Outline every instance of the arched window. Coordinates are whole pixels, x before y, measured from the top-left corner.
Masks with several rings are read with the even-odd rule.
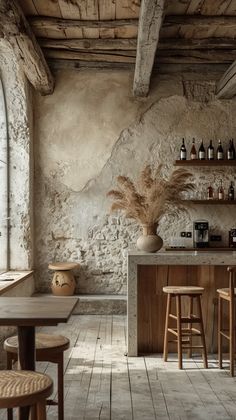
[[[7,270],[9,267],[9,190],[8,173],[9,169],[8,165],[9,153],[9,138],[8,134],[7,111],[6,106],[4,86],[0,76],[0,270],[3,271]]]

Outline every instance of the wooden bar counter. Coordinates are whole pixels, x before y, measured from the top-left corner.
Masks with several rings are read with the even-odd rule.
[[[146,353],[161,353],[163,350],[163,338],[165,318],[166,302],[166,297],[162,290],[163,286],[170,285],[196,285],[204,287],[205,291],[203,295],[202,305],[207,345],[209,352],[215,352],[217,348],[216,346],[217,324],[217,288],[228,287],[228,279],[227,266],[232,265],[236,265],[236,252],[231,251],[223,252],[213,251],[207,252],[185,251],[161,252],[150,254],[137,251],[128,253],[128,356],[135,356]],[[172,346],[172,350],[176,353],[176,346]],[[183,309],[187,311],[187,301]]]

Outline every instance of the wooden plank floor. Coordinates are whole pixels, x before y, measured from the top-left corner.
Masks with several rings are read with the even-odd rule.
[[[63,334],[69,337],[71,341],[71,347],[65,354],[65,420],[158,420],[164,420],[168,419],[179,420],[197,419],[206,420],[210,419],[219,420],[236,419],[236,379],[230,377],[227,371],[220,371],[215,360],[211,356],[210,369],[204,370],[200,358],[186,359],[184,364],[185,368],[182,372],[178,370],[176,355],[171,355],[169,363],[163,363],[161,355],[135,358],[129,358],[125,357],[126,347],[126,318],[122,316],[102,316],[74,315],[68,324],[62,324],[57,327],[44,328],[43,331],[48,331]],[[55,379],[55,390],[54,394],[56,398],[56,369],[52,364],[44,363],[37,363],[37,369],[47,373]],[[49,407],[47,420],[57,420],[57,407]],[[1,420],[6,419],[5,410],[1,410]]]

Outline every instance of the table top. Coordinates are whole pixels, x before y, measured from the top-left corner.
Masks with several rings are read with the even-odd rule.
[[[45,326],[56,325],[61,322],[67,322],[79,298],[69,297],[8,297],[0,296],[0,326]]]

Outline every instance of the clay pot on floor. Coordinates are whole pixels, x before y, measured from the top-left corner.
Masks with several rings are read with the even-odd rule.
[[[163,245],[163,241],[161,237],[156,234],[157,226],[157,224],[153,224],[151,225],[142,225],[143,233],[138,239],[137,242],[137,248],[142,251],[149,253],[154,252],[156,252],[161,249]]]

